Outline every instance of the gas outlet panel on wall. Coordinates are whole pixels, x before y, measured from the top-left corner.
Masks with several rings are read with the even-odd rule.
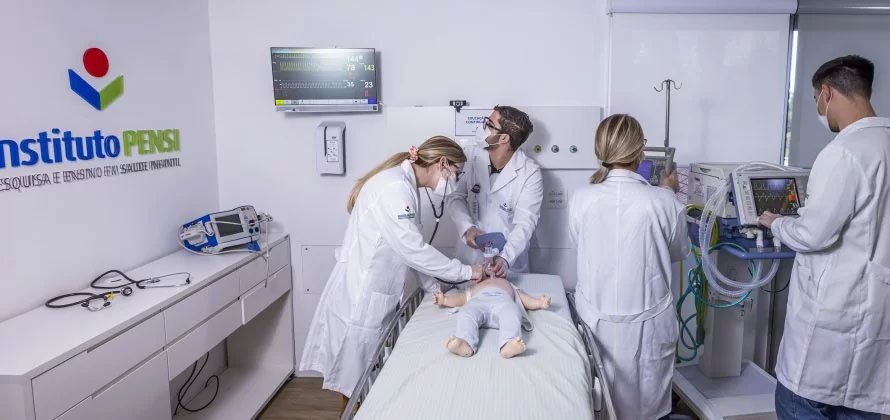
[[[341,175],[345,174],[345,157],[344,153],[345,143],[345,123],[341,121],[323,121],[318,125],[315,139],[317,152],[317,169],[320,174]]]

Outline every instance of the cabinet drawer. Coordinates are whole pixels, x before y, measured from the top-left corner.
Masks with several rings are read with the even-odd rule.
[[[291,267],[288,265],[271,275],[265,282],[263,282],[241,297],[242,313],[242,320],[245,325],[277,299],[291,289],[292,280]]]
[[[163,347],[165,342],[163,315],[157,314],[93,349],[81,353],[40,375],[32,380],[36,420],[52,420],[77,404],[89,395],[100,389],[138,364]]]
[[[167,348],[169,372],[169,380],[173,379],[186,368],[193,363],[200,357],[218,344],[238,328],[241,324],[241,310],[239,302],[234,302]]]
[[[244,266],[237,270],[238,275],[240,279],[240,286],[239,295],[249,290],[267,278],[266,260],[261,256],[256,258]]]
[[[169,385],[167,374],[167,356],[165,352],[161,352],[154,357],[106,388],[97,395],[89,397],[61,416],[56,420],[85,420],[126,418],[128,420],[164,420],[171,419]]]
[[[269,274],[277,272],[285,266],[290,264],[291,254],[289,240],[285,240],[271,249],[269,253],[269,261],[268,272]]]
[[[236,300],[239,295],[239,275],[236,271],[218,280],[203,289],[175,304],[163,312],[164,316],[166,335],[166,343],[171,343],[188,331],[230,303]]]

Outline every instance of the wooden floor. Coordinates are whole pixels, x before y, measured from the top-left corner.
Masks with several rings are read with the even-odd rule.
[[[258,419],[263,420],[334,420],[339,419],[341,409],[340,394],[320,389],[322,380],[318,378],[293,378],[273,399]]]

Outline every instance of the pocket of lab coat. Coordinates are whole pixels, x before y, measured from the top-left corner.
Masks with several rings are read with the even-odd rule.
[[[640,393],[641,402],[644,412],[655,416],[661,408],[670,406],[670,390],[676,344],[679,334],[679,328],[673,310],[668,309],[644,323],[651,323],[651,328],[644,327],[643,349],[641,349],[640,372]]]
[[[855,344],[855,335],[854,330],[859,322],[859,317],[855,312],[825,309],[817,309],[813,326],[812,335],[806,348],[805,361],[803,367],[801,383],[817,388],[823,384],[844,383],[849,380],[849,369],[837,368],[837,366],[830,368],[825,368],[827,363],[842,364],[847,367],[854,360]],[[838,377],[839,373],[843,377]]]
[[[643,340],[644,347],[641,352],[641,359],[646,360],[654,361],[667,360],[672,361],[674,356],[675,349],[679,334],[679,327],[671,309],[668,309],[649,320],[643,322],[651,323],[651,332]],[[649,328],[644,328],[644,332]]]
[[[817,277],[813,275],[811,268],[800,260],[800,256],[795,262],[796,278],[795,286],[807,299],[808,302],[813,302],[817,300],[819,293],[820,281],[821,275]]]

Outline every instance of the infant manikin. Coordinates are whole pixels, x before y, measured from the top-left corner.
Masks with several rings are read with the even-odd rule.
[[[524,310],[548,309],[551,299],[545,295],[535,298],[523,292],[503,278],[489,277],[466,291],[448,295],[439,292],[434,295],[434,303],[443,307],[462,307],[457,315],[457,326],[455,335],[451,337],[445,345],[449,351],[460,356],[469,357],[476,353],[479,343],[479,328],[485,327],[499,330],[499,344],[500,354],[505,358],[510,358],[522,353],[527,349],[521,335],[521,329],[531,330],[531,326]]]

